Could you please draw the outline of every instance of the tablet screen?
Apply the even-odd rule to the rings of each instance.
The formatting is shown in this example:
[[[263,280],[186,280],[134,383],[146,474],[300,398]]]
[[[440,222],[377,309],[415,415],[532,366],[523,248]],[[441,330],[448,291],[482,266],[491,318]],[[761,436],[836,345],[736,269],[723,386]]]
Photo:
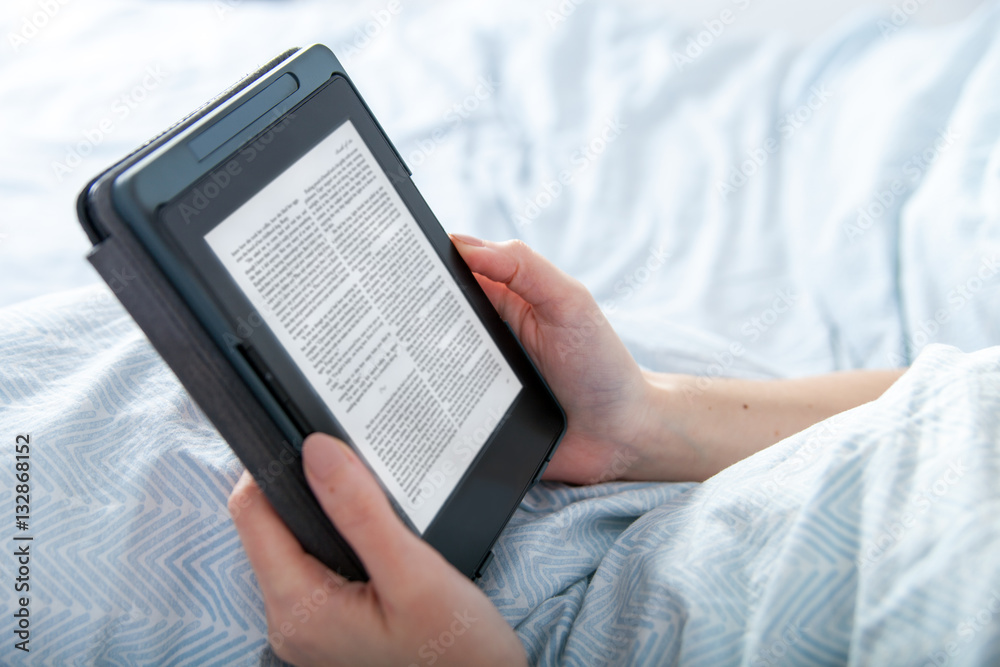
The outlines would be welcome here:
[[[304,374],[387,489],[420,533],[425,531],[523,387],[350,120],[346,121],[206,234],[206,242]]]

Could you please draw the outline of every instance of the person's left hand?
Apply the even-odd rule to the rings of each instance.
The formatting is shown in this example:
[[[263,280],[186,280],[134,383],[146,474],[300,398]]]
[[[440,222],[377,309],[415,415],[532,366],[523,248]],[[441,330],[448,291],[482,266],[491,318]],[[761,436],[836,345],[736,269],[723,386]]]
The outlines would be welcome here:
[[[303,463],[310,486],[327,515],[364,564],[371,580],[366,583],[348,582],[305,552],[246,471],[230,495],[229,508],[264,596],[270,642],[277,656],[296,665],[524,665],[526,661],[523,645],[490,601],[477,587],[402,523],[367,468],[347,446],[328,435],[312,434],[304,441]]]

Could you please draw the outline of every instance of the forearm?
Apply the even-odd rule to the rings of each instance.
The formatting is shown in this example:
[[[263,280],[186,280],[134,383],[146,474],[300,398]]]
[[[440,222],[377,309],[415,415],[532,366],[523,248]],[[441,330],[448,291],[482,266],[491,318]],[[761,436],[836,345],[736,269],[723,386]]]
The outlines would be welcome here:
[[[732,464],[833,415],[878,398],[905,370],[899,369],[882,371],[850,371],[800,379],[774,380],[707,379],[680,375],[645,373],[649,388],[649,399],[640,440],[635,443],[643,450],[643,466],[637,466],[637,478],[667,480],[704,480]]]

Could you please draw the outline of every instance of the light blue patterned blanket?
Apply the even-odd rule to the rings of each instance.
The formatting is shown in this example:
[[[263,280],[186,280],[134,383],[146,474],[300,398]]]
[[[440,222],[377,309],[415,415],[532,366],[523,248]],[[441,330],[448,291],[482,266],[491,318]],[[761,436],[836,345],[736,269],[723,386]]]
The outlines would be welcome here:
[[[544,664],[839,665],[1000,664],[1000,347],[971,355],[933,345],[883,398],[818,425],[732,467],[700,485],[613,484],[595,488],[573,488],[550,484],[533,492],[502,539],[496,561],[482,585],[524,639],[534,659]]]
[[[538,664],[915,664],[997,664],[1000,652],[1000,346],[969,355],[934,344],[884,397],[800,433],[700,484],[610,483],[585,488],[544,482],[531,491],[500,540],[481,586],[516,629]],[[0,420],[5,434],[28,433],[32,439],[32,652],[30,661],[2,659],[5,664],[256,664],[266,658],[262,601],[224,504],[240,466],[106,289],[88,288],[7,308],[0,350]],[[0,468],[0,504],[13,505],[13,469]],[[14,612],[8,595],[0,608],[7,619]]]
[[[992,1],[967,22],[932,29],[886,15],[859,15],[800,53],[779,39],[719,38],[689,64],[675,58],[694,35],[648,3],[583,3],[555,26],[534,1],[409,5],[371,46],[352,52],[347,65],[447,228],[493,238],[520,236],[587,284],[639,361],[649,368],[711,376],[780,377],[919,361],[884,398],[791,438],[701,484],[609,484],[579,488],[544,483],[531,492],[500,541],[482,587],[514,626],[539,664],[995,664],[1000,662],[1000,469],[1000,310],[1000,7]],[[270,664],[260,595],[224,505],[240,470],[234,458],[105,288],[91,287],[0,309],[0,432],[7,458],[16,433],[32,434],[32,653],[27,657],[0,649],[0,664]],[[95,24],[104,43],[130,44],[137,70],[159,62],[171,76],[68,180],[53,186],[48,167],[80,138],[18,117],[20,132],[2,138],[14,159],[0,164],[3,223],[62,212],[72,228],[72,192],[89,176],[287,44],[321,41],[344,53],[371,15],[347,2],[223,3],[238,10],[216,16],[218,4],[169,0],[141,5],[90,0],[64,9],[88,20],[69,21],[0,67],[0,91],[10,91],[23,72],[62,72],[63,64],[94,50]],[[26,91],[26,107],[94,119],[113,93],[69,75],[60,85]],[[168,41],[137,39],[149,24],[192,35],[187,51]],[[12,457],[0,462],[0,507],[14,507]],[[12,618],[11,595],[0,595],[0,618]],[[245,34],[284,35],[280,43],[246,40]],[[16,530],[6,522],[0,530],[5,553]],[[555,195],[552,183],[567,169],[571,178]],[[461,26],[442,40],[440,26]]]

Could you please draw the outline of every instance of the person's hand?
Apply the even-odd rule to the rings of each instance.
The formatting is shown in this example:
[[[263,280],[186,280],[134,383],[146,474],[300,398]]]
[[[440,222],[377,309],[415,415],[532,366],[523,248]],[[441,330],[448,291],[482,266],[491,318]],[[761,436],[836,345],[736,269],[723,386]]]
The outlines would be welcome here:
[[[543,477],[575,483],[591,483],[615,480],[700,481],[782,439],[836,413],[875,399],[900,376],[903,370],[843,372],[816,377],[766,381],[703,377],[641,371],[585,287],[519,241],[491,242],[453,234],[453,242],[502,318],[508,322],[567,413],[568,431]]]
[[[586,288],[520,241],[492,242],[452,234],[453,242],[502,318],[507,321],[567,413],[568,430],[543,478],[583,484],[620,479],[645,479],[651,471],[642,464],[643,431],[650,401],[650,388],[642,372]]]
[[[348,582],[305,553],[246,471],[233,490],[228,506],[264,596],[270,643],[278,657],[297,665],[505,665],[525,665],[526,658],[520,641],[486,596],[480,590],[402,523],[369,471],[346,445],[328,435],[312,434],[303,445],[303,462],[308,482],[327,515],[364,564],[371,580],[366,583]]]

